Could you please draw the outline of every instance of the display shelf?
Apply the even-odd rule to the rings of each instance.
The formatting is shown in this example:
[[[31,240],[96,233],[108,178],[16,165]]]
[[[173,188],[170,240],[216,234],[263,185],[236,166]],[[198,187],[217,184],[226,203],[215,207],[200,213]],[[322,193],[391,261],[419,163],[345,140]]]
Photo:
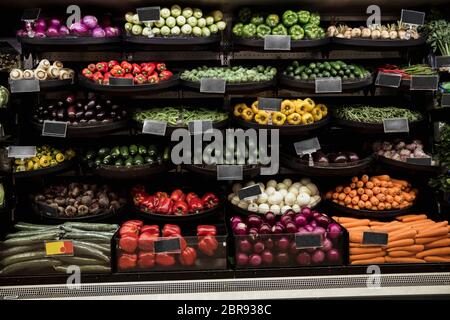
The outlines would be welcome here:
[[[442,167],[435,165],[421,165],[400,161],[390,159],[382,156],[378,156],[376,161],[387,167],[404,172],[404,171],[411,172],[411,171],[419,173],[419,172],[433,174],[439,174],[443,169]]]
[[[238,118],[234,118],[233,121],[237,126],[242,128],[265,129],[270,130],[275,129],[279,130],[280,135],[301,136],[312,134],[323,129],[331,122],[331,117],[326,117],[323,119],[308,125],[283,125],[279,126],[275,125],[261,125],[255,122],[251,121],[246,121]]]
[[[322,38],[324,39],[310,40],[291,40],[290,45],[291,49],[306,49],[319,47],[327,45],[331,42],[329,38]],[[234,38],[233,41],[234,44],[240,46],[256,48],[260,49],[264,49],[264,45],[265,41],[264,39],[242,38]],[[275,49],[270,51],[276,51]]]
[[[315,81],[309,80],[298,80],[292,77],[287,76],[283,75],[280,75],[279,80],[280,86],[283,86],[291,88],[300,89],[304,89],[315,90]],[[359,79],[353,81],[349,80],[342,80],[342,90],[351,90],[362,89],[369,86],[373,84],[373,75],[365,78]]]
[[[63,37],[48,37],[40,38],[36,37],[32,38],[28,37],[19,37],[18,39],[22,45],[39,46],[81,46],[100,45],[116,43],[120,43],[121,39],[120,37],[99,37],[73,36],[67,36]]]
[[[402,40],[398,39],[398,40],[373,39],[357,38],[351,39],[335,37],[331,39],[331,43],[348,46],[364,47],[379,48],[401,48],[419,46],[425,45],[426,41],[425,37],[421,37],[418,39]]]
[[[106,178],[111,179],[125,180],[142,179],[148,178],[171,170],[173,166],[169,164],[153,165],[155,164],[147,164],[145,165],[128,167],[118,167],[111,165],[102,165],[92,170],[93,174]]]
[[[188,165],[183,165],[183,168],[194,173],[200,174],[211,178],[217,179],[217,166],[200,165],[190,164]],[[243,178],[247,178],[254,177],[260,175],[261,166],[259,165],[244,165],[243,168]]]
[[[123,40],[127,43],[139,45],[164,46],[201,46],[215,44],[221,41],[221,36],[218,34],[213,36],[207,37],[198,37],[190,36],[192,37],[174,36],[164,37],[158,36],[150,37],[129,35],[129,34],[123,35]]]
[[[261,91],[273,87],[275,84],[275,80],[268,80],[270,81],[252,82],[241,83],[231,84],[227,83],[225,89],[226,92],[229,93],[248,92]],[[183,80],[180,80],[180,84],[188,88],[200,90],[200,82],[195,82]]]
[[[70,160],[69,161],[65,161],[57,165],[35,170],[26,171],[18,172],[14,172],[13,175],[16,179],[21,179],[37,177],[48,175],[52,175],[67,171],[71,169],[74,165],[76,161]]]
[[[201,212],[196,214],[176,215],[159,214],[142,210],[136,207],[135,206],[133,210],[136,212],[136,216],[145,221],[158,221],[168,223],[173,223],[173,224],[189,222],[195,222],[202,221],[202,219],[206,219],[214,215],[219,215],[223,206],[224,205],[220,204],[214,208],[206,209]]]

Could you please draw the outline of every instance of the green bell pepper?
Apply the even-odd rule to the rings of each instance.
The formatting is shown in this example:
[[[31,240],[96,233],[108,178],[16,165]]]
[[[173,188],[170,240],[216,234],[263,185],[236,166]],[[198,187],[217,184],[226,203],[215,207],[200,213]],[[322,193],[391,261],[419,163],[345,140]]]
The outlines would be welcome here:
[[[257,27],[257,37],[259,38],[263,38],[267,35],[270,35],[272,30],[271,29],[270,27],[264,24],[262,24]]]
[[[138,152],[138,148],[137,146],[133,144],[134,145],[130,145],[129,148],[129,154],[132,156],[136,155]]]
[[[308,28],[310,29],[305,29],[305,35],[308,39],[313,40],[314,40],[319,38],[318,29],[316,28]]]
[[[123,160],[121,159],[117,159],[114,164],[115,166],[119,167],[123,166]]]
[[[242,32],[242,36],[245,38],[250,38],[255,36],[256,32],[256,27],[255,25],[250,23],[251,24],[248,24],[244,25]]]
[[[309,11],[301,10],[297,12],[298,20],[300,24],[304,24],[303,25],[308,23],[310,19],[310,13]]]
[[[237,37],[242,37],[243,25],[244,27],[243,23],[238,23],[235,25],[234,26],[232,30],[233,35]]]
[[[272,34],[275,35],[288,35],[288,31],[287,31],[286,27],[285,27],[281,24],[278,25],[274,28],[272,30]]]
[[[110,154],[114,159],[118,158],[120,155],[120,149],[119,147],[115,147],[111,150]]]
[[[262,16],[258,13],[254,13],[251,18],[250,23],[254,24],[256,26],[260,25],[264,23],[264,17]]]
[[[112,157],[109,155],[107,155],[103,158],[102,163],[105,165],[110,165],[112,161]]]
[[[275,14],[271,14],[267,16],[266,21],[266,25],[267,25],[272,28],[276,27],[279,24],[280,20],[279,16]]]
[[[125,165],[126,167],[130,167],[133,166],[133,158],[129,158],[125,160]]]
[[[284,12],[282,16],[282,19],[284,26],[289,27],[294,25],[298,22],[298,18],[296,13],[295,12],[291,10],[288,10]]]
[[[157,147],[154,145],[150,145],[147,149],[148,155],[152,157],[153,157],[157,155],[158,151]]]
[[[320,25],[320,14],[316,12],[317,13],[311,13],[309,21],[309,23],[313,23],[311,24],[318,26]]]
[[[154,161],[152,157],[148,156],[147,155],[144,159],[145,163],[148,164],[153,164]]]
[[[134,157],[133,162],[134,165],[143,165],[144,163],[144,158],[140,155],[136,155],[136,157]]]
[[[326,37],[326,33],[324,29],[320,27],[318,29],[318,38],[321,39],[325,38]]]
[[[139,155],[141,155],[142,156],[147,154],[147,148],[145,146],[141,145],[138,146],[138,151]]]
[[[110,154],[110,149],[106,147],[102,147],[104,148],[100,148],[98,151],[98,156],[103,157],[104,157]]]
[[[240,9],[238,13],[239,20],[243,23],[245,23],[249,22],[250,18],[251,18],[252,12],[250,8],[249,7],[245,7],[241,9]]]
[[[289,28],[289,35],[290,35],[292,40],[300,40],[304,38],[304,31],[302,27],[298,25],[294,25]]]
[[[122,146],[120,149],[120,153],[123,158],[128,158],[129,154],[129,151],[127,146]]]

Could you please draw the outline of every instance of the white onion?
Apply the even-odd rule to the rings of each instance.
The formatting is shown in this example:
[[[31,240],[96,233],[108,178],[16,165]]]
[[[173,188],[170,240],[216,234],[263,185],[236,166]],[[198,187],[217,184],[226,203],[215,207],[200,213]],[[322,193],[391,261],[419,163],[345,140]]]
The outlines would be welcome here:
[[[295,213],[299,213],[301,210],[300,206],[298,204],[294,204],[292,207],[292,209]]]
[[[282,195],[283,199],[288,193],[289,192],[285,189],[282,189],[278,192]]]
[[[269,186],[269,187],[266,188],[265,193],[270,196],[274,194],[276,191],[274,187]]]
[[[269,180],[266,185],[266,187],[271,187],[275,188],[277,186],[277,182],[274,180]]]
[[[268,212],[269,210],[269,205],[265,203],[261,204],[258,207],[258,213],[260,213],[264,214]]]
[[[276,189],[279,190],[287,189],[287,186],[283,183],[279,183],[276,185]]]
[[[285,179],[284,179],[282,183],[286,185],[288,189],[293,183],[292,180],[287,178]]]
[[[284,205],[286,206],[282,206],[281,209],[281,213],[283,214],[287,211],[292,209],[292,207],[288,205]]]
[[[297,197],[296,195],[292,193],[288,193],[284,198],[284,202],[288,205],[290,206],[294,205],[296,201],[296,197]]]
[[[305,186],[303,186],[299,188],[299,194],[305,193],[309,195],[311,195],[311,190]]]
[[[311,195],[313,195],[313,196],[318,194],[319,193],[318,189],[316,185],[312,183],[308,183],[306,187],[311,191]]]
[[[311,180],[308,178],[302,178],[300,181],[301,184],[305,186],[310,183],[311,183]]]
[[[295,187],[291,186],[290,188],[289,186],[288,193],[292,193],[293,194],[297,197],[299,193],[299,190]]]
[[[297,197],[297,204],[301,207],[308,205],[310,203],[311,197],[306,193],[300,193]]]
[[[275,204],[270,207],[270,211],[274,213],[275,214],[279,214],[281,213],[281,209],[279,205]]]
[[[266,203],[268,200],[268,195],[264,192],[259,195],[257,200],[258,204]]]

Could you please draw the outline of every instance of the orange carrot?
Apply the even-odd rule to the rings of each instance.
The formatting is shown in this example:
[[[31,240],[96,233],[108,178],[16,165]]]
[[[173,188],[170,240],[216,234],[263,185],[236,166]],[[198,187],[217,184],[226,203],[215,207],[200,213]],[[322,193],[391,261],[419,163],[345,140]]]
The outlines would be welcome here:
[[[387,181],[391,180],[389,176],[390,175],[378,175],[380,176],[376,176],[372,177],[375,179],[375,178],[381,181]]]
[[[383,251],[379,251],[381,252],[370,253],[354,255],[350,255],[350,260],[354,261],[355,260],[365,260],[380,257],[384,257],[386,254],[387,253]]]
[[[338,200],[343,201],[344,200],[346,196],[345,193],[340,193],[338,197]]]
[[[351,181],[355,183],[358,182],[359,178],[358,180],[358,177],[354,176],[355,177],[352,177]]]
[[[340,185],[338,186],[337,186],[335,190],[336,190],[336,192],[340,193],[340,191],[341,193],[344,187]]]
[[[364,183],[362,181],[358,181],[357,183],[356,181],[356,187],[359,188],[363,188],[364,187]]]
[[[370,220],[366,219],[361,219],[358,221],[344,223],[343,221],[342,225],[346,228],[349,228],[361,226],[367,226],[368,228]]]
[[[414,244],[414,240],[412,239],[401,239],[403,240],[391,241],[393,242],[388,242],[387,248],[392,248],[396,247],[409,246]]]
[[[361,260],[351,261],[351,264],[354,265],[358,265],[375,264],[381,264],[385,263],[385,257],[376,257],[378,258],[374,258],[365,260]]]
[[[365,202],[368,201],[369,197],[367,194],[362,194],[364,195],[361,195],[360,199]]]
[[[369,198],[373,196],[374,193],[373,192],[371,189],[365,189],[365,193]]]
[[[414,239],[416,235],[416,231],[414,230],[408,230],[401,232],[397,232],[390,234],[389,235],[389,241],[395,241],[405,239]]]
[[[400,251],[392,251],[387,254],[391,257],[415,257],[415,253],[414,252],[406,251],[402,251],[398,250]]]
[[[446,263],[450,262],[450,256],[427,256],[423,259],[427,262],[435,262],[433,263],[448,262]]]
[[[343,191],[345,194],[349,194],[351,190],[351,188],[349,187],[345,187],[343,190]]]
[[[369,181],[365,183],[365,187],[369,189],[373,189],[374,187],[374,186],[373,182]],[[378,188],[377,186],[376,188]]]
[[[406,217],[401,220],[403,222],[409,222],[414,221],[427,219],[427,216],[424,214],[420,214],[422,215],[414,215]]]
[[[370,226],[383,226],[387,224],[384,222],[377,221],[375,220],[371,220],[369,223]]]
[[[346,196],[344,200],[344,202],[346,205],[351,204],[352,200],[351,197],[347,196]]]
[[[378,187],[374,187],[372,190],[374,195],[378,195],[380,192],[380,188]]]
[[[385,259],[387,263],[424,263],[425,261],[426,260],[416,258],[400,257],[392,258],[394,257],[386,256]]]
[[[380,247],[366,247],[362,248],[351,248],[349,249],[350,255],[355,255],[373,253],[377,253],[382,251],[382,248]]]
[[[450,239],[448,238],[443,238],[445,239],[438,240],[425,244],[425,249],[428,249],[442,247],[449,247],[450,245]]]
[[[426,244],[443,239],[447,239],[447,236],[442,236],[440,237],[421,238],[416,238],[415,241],[416,244]]]
[[[349,194],[351,196],[349,197],[353,197],[352,198],[357,196],[357,191],[355,190],[351,190]]]
[[[438,228],[433,228],[429,230],[425,231],[426,230],[420,230],[417,236],[419,238],[435,237],[447,235],[448,233],[448,228],[444,227],[436,227]]]
[[[446,247],[442,248],[434,248],[422,251],[422,252],[417,253],[416,257],[418,258],[422,258],[426,256],[441,256],[450,255],[450,247]]]
[[[397,251],[401,251],[418,252],[423,251],[425,247],[423,246],[425,245],[412,245],[408,246],[400,247],[388,248],[387,250],[388,252]]]
[[[362,242],[363,233],[361,231],[351,232],[350,230],[349,235],[350,242],[352,242],[356,243],[361,244]]]

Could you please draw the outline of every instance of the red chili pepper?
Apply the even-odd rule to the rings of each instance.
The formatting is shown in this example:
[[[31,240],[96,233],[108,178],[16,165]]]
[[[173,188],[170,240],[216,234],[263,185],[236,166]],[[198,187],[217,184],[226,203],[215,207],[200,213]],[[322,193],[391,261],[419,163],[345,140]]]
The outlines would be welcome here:
[[[159,236],[159,234],[155,234],[148,232],[144,232],[140,234],[138,241],[138,246],[140,250],[149,251],[153,251],[154,247],[154,242]]]
[[[87,68],[93,73],[97,71],[97,69],[95,64],[89,64]]]
[[[148,232],[152,234],[155,234],[159,236],[160,232],[159,227],[158,225],[144,225],[140,230],[141,233]]]
[[[105,62],[98,62],[96,65],[96,70],[102,72],[108,72],[108,64]]]
[[[195,198],[199,198],[197,194],[193,192],[190,192],[186,195],[186,199],[185,199],[188,204],[190,204],[191,200]]]
[[[212,208],[218,205],[219,201],[219,200],[216,195],[210,192],[204,195],[201,200],[204,207],[207,208]]]
[[[163,71],[166,70],[166,64],[164,63],[157,63],[156,65],[156,69],[159,71]]]
[[[118,66],[119,65],[118,61],[114,60],[110,60],[108,63],[108,68],[111,69],[115,66]]]
[[[156,65],[153,63],[143,63],[139,66],[141,66],[141,70],[143,75],[150,76],[155,71]]]
[[[131,73],[131,72],[133,68],[132,64],[126,61],[122,61],[120,65],[125,71],[127,73]]]
[[[166,253],[157,253],[155,256],[156,264],[163,266],[171,266],[175,264],[176,262],[174,256]]]
[[[137,259],[137,255],[135,254],[121,254],[118,260],[118,267],[120,270],[124,270],[131,269],[136,267]]]
[[[175,215],[185,215],[188,213],[189,209],[189,207],[187,203],[183,201],[175,201],[173,205],[173,210]]]
[[[111,74],[115,77],[123,77],[125,73],[124,69],[122,68],[118,65],[114,66],[111,70]]]
[[[173,75],[172,71],[164,70],[160,72],[159,76],[161,81],[164,81],[170,79]]]
[[[174,201],[185,201],[185,196],[182,190],[178,189],[176,189],[171,193],[170,198],[171,199]]]
[[[195,262],[197,255],[196,251],[195,249],[191,247],[188,247],[182,251],[179,257],[179,262],[180,260],[181,265],[186,266],[192,266]]]
[[[120,249],[128,253],[132,253],[136,251],[138,244],[138,238],[139,238],[137,234],[127,233],[120,237],[119,244]]]
[[[163,198],[169,198],[168,194],[165,192],[157,192],[156,191],[155,196],[160,199]]]
[[[152,268],[155,264],[155,254],[151,252],[140,252],[138,256],[138,259],[137,263],[140,268]]]
[[[198,225],[197,228],[197,236],[214,236],[217,234],[217,230],[216,226],[210,225]]]
[[[198,247],[200,251],[209,256],[213,256],[215,253],[218,247],[218,243],[215,237],[213,236],[204,236],[198,243]]]
[[[139,74],[134,77],[134,83],[137,84],[142,84],[146,83],[147,79],[146,78],[143,74]]]
[[[155,71],[152,75],[148,76],[148,82],[152,84],[156,84],[159,83],[160,80],[157,73]]]
[[[138,65],[140,64],[133,63],[132,66],[132,74],[135,76],[142,73],[142,70],[140,66]]]
[[[171,214],[172,204],[172,200],[169,198],[160,198],[159,201],[158,205],[156,209],[157,212],[163,214]]]
[[[189,211],[193,213],[198,213],[204,209],[203,203],[202,203],[201,199],[197,198],[192,198],[190,202],[189,203]]]
[[[82,71],[82,75],[89,79],[90,79],[94,76],[93,75],[92,71],[87,68],[84,68]]]
[[[127,225],[122,225],[120,229],[119,230],[119,235],[122,236],[129,234],[139,235],[139,227],[135,225],[129,224]]]
[[[168,237],[177,235],[181,235],[181,231],[179,226],[177,225],[169,224],[165,224],[162,231],[162,236],[164,237]]]

